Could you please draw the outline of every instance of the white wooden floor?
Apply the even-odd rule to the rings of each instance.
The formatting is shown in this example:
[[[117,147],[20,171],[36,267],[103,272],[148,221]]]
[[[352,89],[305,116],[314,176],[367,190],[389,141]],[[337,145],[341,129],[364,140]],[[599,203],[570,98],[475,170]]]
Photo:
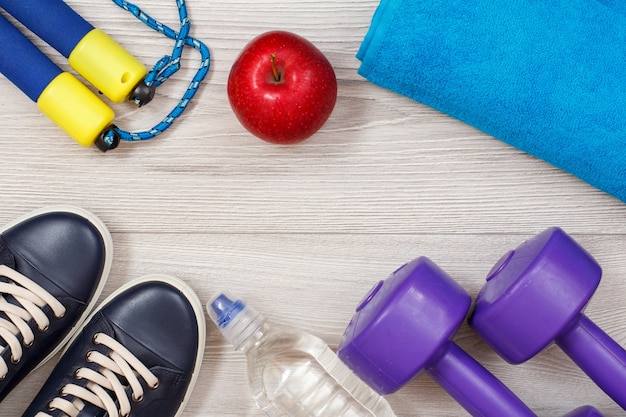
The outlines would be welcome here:
[[[589,316],[622,345],[626,344],[626,205],[566,173],[429,108],[368,83],[357,74],[356,53],[378,2],[374,0],[298,1],[268,0],[188,0],[193,35],[207,43],[212,53],[212,68],[193,105],[174,128],[146,143],[124,144],[104,155],[95,148],[81,148],[48,121],[29,100],[5,79],[0,77],[0,224],[40,207],[55,204],[73,204],[95,212],[110,227],[115,247],[114,264],[103,298],[125,282],[148,273],[167,273],[187,280],[205,303],[214,292],[226,289],[245,298],[278,324],[304,328],[336,347],[357,303],[373,285],[406,261],[423,254],[431,258],[476,296],[491,266],[506,250],[550,226],[561,226],[593,254],[604,268],[604,278],[587,311]],[[318,134],[302,144],[286,147],[268,144],[249,135],[238,123],[228,105],[225,86],[229,69],[242,47],[254,36],[271,29],[291,30],[313,41],[335,66],[340,94],[332,117]],[[593,404],[609,417],[625,414],[554,346],[525,365],[511,366],[499,358],[464,324],[455,340],[509,386],[538,416],[557,417],[583,404]],[[244,356],[228,347],[213,326],[209,323],[203,367],[192,398],[182,416],[260,416],[247,388]],[[170,50],[172,43],[106,0],[67,0],[85,17],[121,43],[149,67]],[[183,70],[158,90],[156,100],[139,110],[130,104],[116,106],[116,123],[127,130],[141,130],[158,122],[178,100],[198,64],[198,53],[188,49]],[[387,399],[400,417],[468,415],[428,376],[422,375]],[[1,417],[19,416],[53,367],[50,362],[29,376],[0,406]],[[177,13],[174,0],[141,0],[138,6],[177,29]],[[39,41],[34,41],[66,69],[66,63]]]

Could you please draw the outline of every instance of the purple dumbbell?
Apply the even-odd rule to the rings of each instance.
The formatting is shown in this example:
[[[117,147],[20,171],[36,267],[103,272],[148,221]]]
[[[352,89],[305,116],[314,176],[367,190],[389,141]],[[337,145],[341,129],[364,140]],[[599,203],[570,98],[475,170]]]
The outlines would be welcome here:
[[[473,416],[490,417],[537,417],[534,413],[500,381],[451,340],[458,328],[463,322],[470,307],[471,299],[465,290],[428,258],[420,257],[406,264],[397,270],[387,279],[378,283],[362,301],[346,330],[338,348],[338,355],[358,376],[380,394],[394,393],[424,370],[437,382]],[[581,407],[566,417],[602,417],[600,413],[592,407]]]
[[[598,262],[560,228],[550,228],[522,244],[502,257],[488,275],[486,284],[478,296],[469,323],[495,351],[510,363],[521,363],[531,358],[553,342],[562,348],[613,400],[626,410],[626,351],[582,313],[600,281],[602,272]]]

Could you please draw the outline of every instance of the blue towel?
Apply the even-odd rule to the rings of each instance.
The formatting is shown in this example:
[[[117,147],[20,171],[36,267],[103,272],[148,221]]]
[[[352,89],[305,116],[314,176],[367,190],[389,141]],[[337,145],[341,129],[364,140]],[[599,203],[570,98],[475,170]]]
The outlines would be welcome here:
[[[358,72],[371,82],[427,105],[477,128],[517,148],[544,160],[582,179],[592,185],[626,202],[626,0],[381,0],[357,56],[362,61]]]

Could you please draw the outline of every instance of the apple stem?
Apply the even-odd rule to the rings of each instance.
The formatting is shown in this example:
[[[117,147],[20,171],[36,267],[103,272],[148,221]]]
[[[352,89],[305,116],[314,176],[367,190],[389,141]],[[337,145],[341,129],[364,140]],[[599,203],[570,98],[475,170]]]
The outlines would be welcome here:
[[[276,54],[274,53],[272,53],[270,57],[271,65],[274,78],[276,82],[279,82],[281,80],[281,76],[276,67],[275,62]]]

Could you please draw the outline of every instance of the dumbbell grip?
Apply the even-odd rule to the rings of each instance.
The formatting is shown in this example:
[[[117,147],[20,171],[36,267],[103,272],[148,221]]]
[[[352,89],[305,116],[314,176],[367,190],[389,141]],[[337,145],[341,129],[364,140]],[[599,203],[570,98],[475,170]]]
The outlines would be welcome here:
[[[585,315],[581,315],[579,321],[572,326],[565,334],[558,338],[556,342],[571,359],[607,394],[624,409],[626,409],[626,351]]]
[[[473,416],[479,417],[538,417],[498,379],[453,342],[449,342],[442,353],[434,364],[426,369],[431,377],[438,383]]]

